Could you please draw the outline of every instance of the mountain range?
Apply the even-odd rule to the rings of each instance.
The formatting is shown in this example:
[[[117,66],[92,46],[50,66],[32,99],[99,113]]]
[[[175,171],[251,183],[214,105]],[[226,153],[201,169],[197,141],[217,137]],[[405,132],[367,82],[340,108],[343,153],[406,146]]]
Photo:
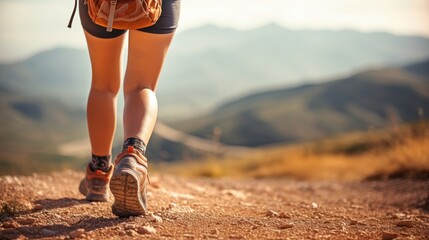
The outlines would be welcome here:
[[[353,72],[376,66],[398,66],[423,60],[429,56],[429,39],[413,36],[399,36],[381,32],[365,33],[348,30],[334,31],[294,30],[284,28],[275,24],[271,24],[256,29],[245,31],[238,31],[209,25],[179,34],[173,42],[169,56],[166,62],[164,74],[159,86],[159,101],[161,105],[161,117],[168,116],[170,120],[177,116],[185,118],[193,117],[203,111],[208,112],[223,102],[257,92],[279,88],[326,81],[335,76],[349,75]]]
[[[221,142],[232,145],[257,146],[282,142],[293,142],[320,138],[339,133],[350,131],[384,127],[388,125],[418,120],[425,113],[429,112],[429,60],[399,68],[380,68],[360,72],[345,78],[335,79],[324,83],[303,85],[298,87],[281,89],[253,94],[224,104],[205,116],[181,122],[174,126],[197,136],[209,138],[215,128],[222,130]]]

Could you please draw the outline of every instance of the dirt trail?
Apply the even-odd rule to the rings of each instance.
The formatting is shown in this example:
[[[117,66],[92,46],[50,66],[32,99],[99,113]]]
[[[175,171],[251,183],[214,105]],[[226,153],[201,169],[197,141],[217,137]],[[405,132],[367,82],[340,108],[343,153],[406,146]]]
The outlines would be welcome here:
[[[309,182],[281,179],[245,180],[211,179],[187,179],[173,176],[155,175],[151,177],[152,185],[149,190],[149,207],[152,215],[119,219],[110,212],[110,203],[88,203],[78,192],[77,187],[83,173],[66,171],[60,173],[22,177],[4,176],[0,178],[0,197],[3,215],[0,224],[0,239],[52,238],[57,239],[83,238],[88,239],[140,239],[144,238],[155,239],[429,239],[429,217],[428,206],[429,180],[395,180],[346,183],[332,182]]]

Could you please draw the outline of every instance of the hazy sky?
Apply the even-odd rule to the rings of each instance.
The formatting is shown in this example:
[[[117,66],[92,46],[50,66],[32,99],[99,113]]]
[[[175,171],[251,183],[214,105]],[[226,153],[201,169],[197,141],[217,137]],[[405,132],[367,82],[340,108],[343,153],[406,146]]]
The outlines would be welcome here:
[[[295,29],[351,29],[363,31],[384,31],[399,34],[408,34],[429,36],[429,0],[223,0],[182,0],[182,12],[180,21],[179,32],[206,24],[213,24],[240,29],[248,29],[275,22],[283,26]],[[41,50],[61,45],[83,48],[85,44],[78,17],[75,18],[74,26],[72,30],[65,28],[75,0],[0,0],[0,62],[16,60],[30,55]]]

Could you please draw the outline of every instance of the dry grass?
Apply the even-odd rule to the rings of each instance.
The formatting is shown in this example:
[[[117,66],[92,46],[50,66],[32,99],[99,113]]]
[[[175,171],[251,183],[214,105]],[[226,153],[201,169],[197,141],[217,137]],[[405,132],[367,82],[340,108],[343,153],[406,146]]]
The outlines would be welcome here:
[[[387,129],[349,134],[303,144],[274,146],[255,149],[246,153],[234,156],[213,156],[197,161],[183,162],[171,165],[156,165],[155,169],[162,172],[188,176],[223,177],[287,177],[305,180],[357,180],[388,177],[394,174],[421,172],[429,172],[429,122],[422,121],[417,123],[391,127]]]

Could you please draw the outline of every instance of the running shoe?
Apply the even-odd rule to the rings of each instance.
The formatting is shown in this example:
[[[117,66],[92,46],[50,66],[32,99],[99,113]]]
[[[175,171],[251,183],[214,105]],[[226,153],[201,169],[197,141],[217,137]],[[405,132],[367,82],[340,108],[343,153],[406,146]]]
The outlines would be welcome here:
[[[93,171],[88,163],[86,170],[86,175],[84,179],[80,182],[79,189],[80,193],[86,196],[86,200],[91,201],[98,201],[105,202],[109,200],[110,193],[109,192],[109,182],[112,176],[113,172],[113,167],[112,163],[108,172],[104,172],[100,170]]]
[[[115,161],[115,169],[110,184],[110,189],[115,199],[112,207],[112,211],[116,216],[124,217],[142,215],[146,214],[147,210],[146,202],[147,196],[147,185],[148,181],[147,164],[147,158],[132,146],[128,146],[129,147],[119,154]]]

